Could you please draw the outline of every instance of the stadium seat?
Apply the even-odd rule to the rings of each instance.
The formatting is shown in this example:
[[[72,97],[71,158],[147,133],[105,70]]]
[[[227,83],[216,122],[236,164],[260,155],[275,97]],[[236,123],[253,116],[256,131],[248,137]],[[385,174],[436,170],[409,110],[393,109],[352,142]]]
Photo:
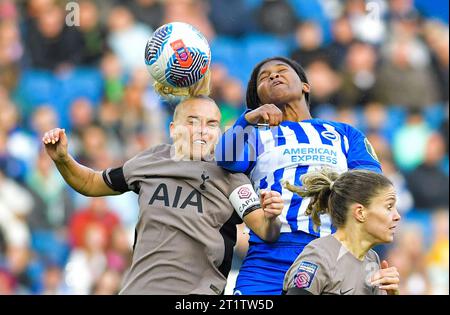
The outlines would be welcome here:
[[[79,97],[84,97],[91,101],[94,105],[100,102],[102,97],[103,87],[103,80],[100,72],[98,69],[84,68],[78,68],[64,76],[59,78],[60,89],[61,97],[64,97],[69,104]]]
[[[18,85],[14,94],[18,104],[21,109],[22,115],[27,119],[35,107],[42,104],[53,104],[58,101],[59,96],[58,89],[58,83],[53,74],[49,71],[33,70],[28,70],[23,72],[19,81]]]
[[[69,255],[70,249],[68,244],[54,232],[49,230],[41,230],[37,231],[32,231],[31,236],[31,246],[34,251],[38,253],[39,257],[45,261],[50,261],[54,262],[60,266],[64,266],[67,261]]]

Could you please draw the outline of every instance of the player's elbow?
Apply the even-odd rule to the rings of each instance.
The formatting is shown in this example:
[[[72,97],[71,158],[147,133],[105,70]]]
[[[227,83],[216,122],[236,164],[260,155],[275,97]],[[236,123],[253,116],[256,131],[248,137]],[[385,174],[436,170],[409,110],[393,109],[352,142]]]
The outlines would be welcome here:
[[[271,243],[273,243],[277,241],[280,235],[281,223],[278,218],[272,222],[266,225],[261,229],[259,233],[257,233],[260,238],[266,242]]]

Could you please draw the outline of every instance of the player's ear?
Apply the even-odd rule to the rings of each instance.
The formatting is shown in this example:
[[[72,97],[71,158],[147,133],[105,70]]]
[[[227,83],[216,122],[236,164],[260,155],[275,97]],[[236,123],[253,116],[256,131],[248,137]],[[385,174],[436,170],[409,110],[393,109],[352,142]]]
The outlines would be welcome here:
[[[366,221],[365,207],[362,205],[358,203],[356,203],[351,206],[352,215],[358,222],[362,223]]]
[[[310,91],[310,85],[307,83],[302,83],[302,89],[304,93],[309,93]]]

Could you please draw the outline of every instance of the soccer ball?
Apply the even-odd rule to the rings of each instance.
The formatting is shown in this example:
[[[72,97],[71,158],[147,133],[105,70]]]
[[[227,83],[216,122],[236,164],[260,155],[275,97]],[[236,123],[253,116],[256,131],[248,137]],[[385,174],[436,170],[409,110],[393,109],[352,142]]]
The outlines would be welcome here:
[[[205,37],[199,31],[189,24],[178,22],[174,22],[163,25],[157,29],[147,43],[145,53],[145,62],[152,77],[161,84],[174,87],[187,87],[191,86],[200,80],[205,74],[210,64],[211,58],[210,47]]]

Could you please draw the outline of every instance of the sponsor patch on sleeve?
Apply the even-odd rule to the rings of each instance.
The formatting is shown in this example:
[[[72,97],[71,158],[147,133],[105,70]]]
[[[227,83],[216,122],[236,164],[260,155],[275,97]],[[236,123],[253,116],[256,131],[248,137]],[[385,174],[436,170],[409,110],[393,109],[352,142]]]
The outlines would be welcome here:
[[[313,280],[315,275],[318,268],[318,265],[306,261],[302,261],[299,266],[296,274],[294,278],[294,285],[298,288],[309,288]]]
[[[364,141],[366,148],[367,151],[372,158],[378,162],[379,162],[379,160],[377,155],[373,147],[370,142],[369,142],[367,138],[365,138]]]
[[[232,205],[240,217],[243,218],[244,214],[247,210],[259,205],[260,203],[259,198],[253,188],[251,184],[246,184],[236,188],[230,195],[229,199]]]

